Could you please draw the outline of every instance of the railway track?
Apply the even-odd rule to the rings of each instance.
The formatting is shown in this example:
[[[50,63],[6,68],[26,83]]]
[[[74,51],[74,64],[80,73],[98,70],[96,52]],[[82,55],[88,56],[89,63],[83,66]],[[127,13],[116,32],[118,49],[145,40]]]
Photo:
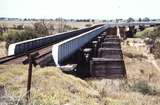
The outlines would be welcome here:
[[[24,62],[27,58],[27,55],[30,53],[31,54],[36,52],[39,53],[38,57],[36,57],[36,61],[39,61],[40,58],[42,58],[48,54],[51,53],[52,45],[49,45],[49,46],[34,50],[28,52],[24,54],[20,54],[15,56],[13,55],[14,56],[9,56],[1,58],[0,59],[0,64],[23,64],[23,60]]]
[[[15,59],[19,56],[6,56],[8,57],[4,57],[0,58],[0,64],[3,64],[10,61],[11,60]]]
[[[39,55],[35,58],[37,59],[35,59],[37,63],[41,63],[42,65],[42,61],[46,58],[44,57],[47,56],[50,54],[51,55],[52,50],[52,46],[56,43],[58,42],[56,42],[54,43],[44,47],[38,48],[34,50],[28,51],[25,53],[16,55],[8,56],[0,58],[0,64],[8,64],[6,65],[11,64],[23,64],[23,60],[24,62],[27,58],[27,55],[30,54],[37,52]]]
[[[58,39],[53,42],[52,43],[48,42],[47,43],[50,43],[46,45],[44,43],[44,46],[42,47],[37,48],[27,51],[22,51],[22,53],[9,56],[1,58],[0,59],[0,64],[23,64],[23,60],[24,62],[26,58],[27,60],[27,55],[30,54],[34,53],[35,52],[39,53],[39,55],[40,56],[36,57],[37,64],[38,63],[42,64],[43,60],[44,59],[48,56],[50,56],[52,49],[52,45],[53,45],[59,42],[66,40],[67,38],[73,37],[80,34],[84,33],[93,29],[102,25],[98,25],[88,28],[86,28],[75,31],[74,31],[63,33],[58,36],[57,37]],[[34,48],[34,45],[28,43],[28,45],[26,42],[26,44],[24,43],[25,44],[21,43],[23,44],[22,48],[23,50],[27,50],[23,48],[23,47],[33,46]],[[63,39],[60,37],[64,37]],[[45,39],[45,38],[44,36],[44,41]],[[13,49],[16,50],[16,49],[17,48]],[[51,36],[50,39],[52,38]],[[20,50],[21,50],[21,49],[17,49]],[[45,41],[45,43],[47,42]],[[25,45],[27,44],[27,46]],[[67,36],[68,34],[68,37]],[[56,36],[55,38],[56,39]],[[36,40],[35,41],[36,43]]]

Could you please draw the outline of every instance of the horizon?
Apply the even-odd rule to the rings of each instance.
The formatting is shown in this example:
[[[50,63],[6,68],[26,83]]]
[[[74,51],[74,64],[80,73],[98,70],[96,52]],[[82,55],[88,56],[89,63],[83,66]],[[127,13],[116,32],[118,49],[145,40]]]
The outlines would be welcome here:
[[[11,17],[2,17],[4,16],[1,17],[0,15],[0,19],[4,18],[5,19],[23,19],[21,20],[28,19],[26,21],[30,19],[40,20],[44,20],[42,19],[47,20],[54,20],[59,19],[70,20],[74,19],[72,20],[104,20],[108,21],[113,20],[119,20],[122,18],[112,19],[101,19],[87,18],[73,18],[75,19],[71,18],[65,18],[61,17],[53,18],[25,18]],[[143,17],[145,18],[141,18],[141,19],[148,18],[151,20],[160,20],[160,18],[155,18]],[[135,21],[140,19],[140,18],[132,18],[135,20]],[[121,20],[126,20],[133,17],[129,17],[127,19],[123,19]]]

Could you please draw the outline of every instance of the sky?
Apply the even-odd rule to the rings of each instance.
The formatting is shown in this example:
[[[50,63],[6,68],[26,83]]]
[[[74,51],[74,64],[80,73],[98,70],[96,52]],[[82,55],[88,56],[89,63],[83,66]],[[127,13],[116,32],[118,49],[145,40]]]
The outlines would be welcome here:
[[[137,18],[137,20],[140,16],[142,18],[146,17],[153,18],[155,19],[160,18],[160,0],[0,0],[0,17],[24,18],[49,18],[47,19],[54,18],[59,18],[59,17],[67,19],[90,19],[88,18],[95,19],[118,19],[123,18],[121,19],[126,19],[130,17]]]

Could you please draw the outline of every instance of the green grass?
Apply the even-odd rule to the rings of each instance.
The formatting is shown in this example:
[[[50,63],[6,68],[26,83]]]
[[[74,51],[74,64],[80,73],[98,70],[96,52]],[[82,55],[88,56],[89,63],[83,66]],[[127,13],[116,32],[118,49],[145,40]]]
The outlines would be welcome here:
[[[151,28],[147,28],[143,31],[137,32],[134,36],[134,37],[139,38],[144,38],[150,35],[152,31],[154,31],[155,28],[153,27],[149,27]]]

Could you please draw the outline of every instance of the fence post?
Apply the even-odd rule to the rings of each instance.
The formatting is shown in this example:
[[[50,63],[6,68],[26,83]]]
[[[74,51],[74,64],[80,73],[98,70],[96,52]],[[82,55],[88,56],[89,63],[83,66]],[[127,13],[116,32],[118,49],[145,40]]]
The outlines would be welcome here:
[[[37,64],[35,60],[36,57],[40,55],[38,54],[40,53],[36,52],[31,54],[30,53],[27,55],[28,57],[24,62],[23,60],[23,64],[25,64],[29,63],[28,74],[27,88],[27,92],[26,96],[27,104],[30,100],[30,91],[31,87],[32,75],[32,71],[33,65],[35,68]]]
[[[27,95],[26,93],[27,103],[28,103],[30,99],[30,92],[31,86],[32,72],[32,64],[33,60],[32,62],[33,59],[30,53],[28,56],[29,63],[28,74],[27,88]]]

